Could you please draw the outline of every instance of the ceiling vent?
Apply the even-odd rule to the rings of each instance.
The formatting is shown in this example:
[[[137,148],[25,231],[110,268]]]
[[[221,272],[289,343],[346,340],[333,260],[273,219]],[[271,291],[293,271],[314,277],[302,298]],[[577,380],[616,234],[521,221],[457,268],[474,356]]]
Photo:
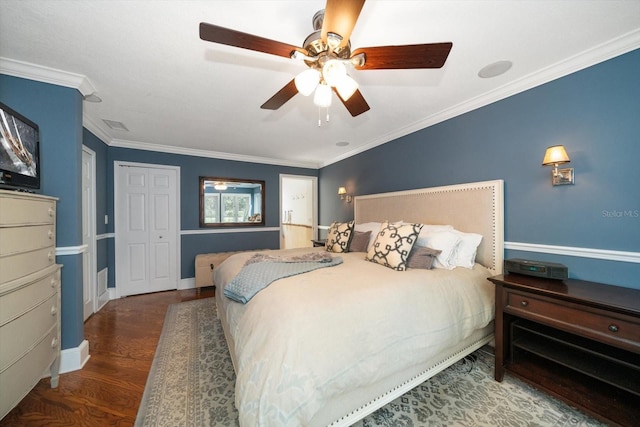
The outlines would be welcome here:
[[[125,131],[129,131],[128,129],[122,122],[109,120],[103,119],[103,120],[111,129],[116,130]]]

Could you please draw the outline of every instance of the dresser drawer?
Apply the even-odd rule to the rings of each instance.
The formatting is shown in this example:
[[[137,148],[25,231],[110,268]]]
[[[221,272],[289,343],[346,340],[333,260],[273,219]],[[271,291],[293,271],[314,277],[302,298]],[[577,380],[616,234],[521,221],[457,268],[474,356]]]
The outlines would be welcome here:
[[[58,291],[60,282],[60,265],[53,265],[27,277],[0,286],[0,327],[6,323],[18,317],[48,299]]]
[[[44,302],[28,312],[8,323],[0,327],[0,342],[2,342],[2,347],[0,347],[0,371],[4,370],[26,354],[32,348],[53,328],[57,326],[58,313],[59,309],[57,292]]]
[[[46,372],[47,369],[59,355],[59,351],[60,344],[57,335],[57,326],[52,328],[42,340],[38,342],[32,350],[9,367],[0,371],[0,414],[0,418],[10,411],[34,387]]]
[[[17,195],[10,197],[3,197],[0,201],[0,223],[4,226],[42,224],[53,224],[55,221],[55,200],[25,196]]]
[[[55,263],[55,247],[50,247],[37,250],[8,256],[0,257],[0,283],[4,283],[10,281],[23,277],[48,267]]]
[[[55,228],[53,224],[42,225],[26,227],[27,226],[4,228],[0,228],[0,256],[3,256],[20,253],[48,247],[55,246]]]
[[[508,291],[506,301],[505,312],[513,314],[555,327],[583,336],[636,352],[640,354],[640,319],[586,306],[563,303],[557,303],[553,300],[531,294]]]

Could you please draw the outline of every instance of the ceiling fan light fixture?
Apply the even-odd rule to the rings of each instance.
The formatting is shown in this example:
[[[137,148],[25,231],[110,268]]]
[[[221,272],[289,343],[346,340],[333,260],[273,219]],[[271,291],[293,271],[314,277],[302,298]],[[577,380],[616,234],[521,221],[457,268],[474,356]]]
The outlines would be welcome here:
[[[335,48],[339,46],[343,38],[338,34],[332,32],[328,32],[327,35],[327,44],[332,52]]]
[[[320,72],[315,69],[307,69],[296,76],[294,80],[297,89],[299,93],[305,96],[309,96],[316,88],[320,80]]]
[[[336,89],[342,100],[347,101],[355,92],[358,88],[358,83],[354,79],[347,75],[346,74],[336,86]]]
[[[346,68],[342,62],[336,59],[332,59],[327,61],[323,67],[322,71],[323,77],[326,82],[329,86],[336,87],[347,75]]]
[[[324,83],[320,83],[317,87],[314,96],[314,104],[319,107],[327,108],[331,105],[332,97],[332,91],[330,86]]]

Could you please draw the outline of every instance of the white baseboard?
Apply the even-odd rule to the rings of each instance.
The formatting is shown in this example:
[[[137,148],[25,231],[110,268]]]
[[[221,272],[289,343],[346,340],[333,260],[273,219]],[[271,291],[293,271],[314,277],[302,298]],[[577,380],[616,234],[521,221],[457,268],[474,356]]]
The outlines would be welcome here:
[[[78,347],[75,348],[65,349],[61,351],[60,362],[60,373],[65,373],[75,371],[81,369],[90,358],[89,351],[89,344],[87,340],[83,340]]]
[[[196,287],[195,284],[195,277],[191,278],[189,278],[181,279],[178,284],[178,290],[188,289],[192,289]]]

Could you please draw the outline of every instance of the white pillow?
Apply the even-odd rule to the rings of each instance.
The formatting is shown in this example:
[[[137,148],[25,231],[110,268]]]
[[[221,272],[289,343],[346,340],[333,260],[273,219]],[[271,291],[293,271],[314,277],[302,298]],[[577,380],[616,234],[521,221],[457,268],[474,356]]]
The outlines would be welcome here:
[[[450,225],[440,225],[428,224],[424,224],[422,230],[421,228],[421,233],[425,233],[432,232],[441,231],[454,230],[454,227]]]
[[[475,233],[465,233],[456,230],[456,232],[460,238],[457,248],[456,247],[454,264],[457,266],[472,269],[474,265],[478,247],[482,240],[483,236]]]
[[[456,259],[456,248],[461,239],[458,232],[455,230],[442,230],[423,233],[421,232],[418,237],[416,245],[423,246],[442,251],[436,257],[434,265],[437,268],[443,268],[451,270],[456,267],[455,261]]]

